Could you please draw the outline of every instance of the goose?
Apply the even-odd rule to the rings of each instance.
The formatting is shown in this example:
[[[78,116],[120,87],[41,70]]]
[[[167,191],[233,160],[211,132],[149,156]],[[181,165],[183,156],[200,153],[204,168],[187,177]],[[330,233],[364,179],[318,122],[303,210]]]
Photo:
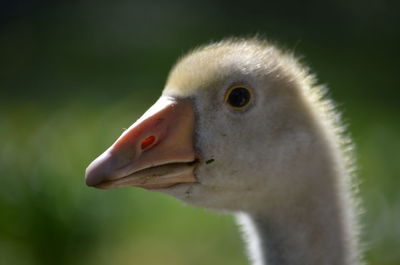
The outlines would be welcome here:
[[[257,38],[231,38],[196,48],[178,61],[171,71],[160,98],[103,153],[86,168],[86,185],[104,189],[133,186],[164,193],[193,206],[206,208],[234,215],[242,231],[250,261],[254,265],[347,265],[361,264],[361,252],[359,247],[358,202],[354,177],[351,168],[351,142],[344,134],[344,128],[331,100],[326,97],[326,88],[317,84],[314,75],[291,53],[283,50],[268,41]]]

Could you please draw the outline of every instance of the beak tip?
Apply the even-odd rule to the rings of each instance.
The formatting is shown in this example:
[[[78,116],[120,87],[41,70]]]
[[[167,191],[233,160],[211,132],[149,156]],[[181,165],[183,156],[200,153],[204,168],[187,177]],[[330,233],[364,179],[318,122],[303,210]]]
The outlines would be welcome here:
[[[91,170],[93,169],[89,166],[86,170],[85,175],[85,182],[87,186],[91,186],[91,187],[95,186],[95,185],[100,183],[102,178],[97,175],[99,174],[96,174],[95,170]]]
[[[106,179],[110,172],[110,162],[112,162],[109,154],[103,154],[97,158],[86,168],[85,175],[85,181],[87,186],[91,186],[92,187],[97,185],[104,181]]]

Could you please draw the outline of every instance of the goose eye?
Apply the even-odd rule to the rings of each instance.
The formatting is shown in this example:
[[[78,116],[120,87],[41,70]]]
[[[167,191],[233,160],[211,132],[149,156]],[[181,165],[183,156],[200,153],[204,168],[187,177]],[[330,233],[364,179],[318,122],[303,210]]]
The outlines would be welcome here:
[[[244,86],[235,86],[228,89],[228,90],[225,96],[225,103],[235,110],[240,110],[246,108],[249,104],[251,100],[252,96],[252,93],[250,89]]]

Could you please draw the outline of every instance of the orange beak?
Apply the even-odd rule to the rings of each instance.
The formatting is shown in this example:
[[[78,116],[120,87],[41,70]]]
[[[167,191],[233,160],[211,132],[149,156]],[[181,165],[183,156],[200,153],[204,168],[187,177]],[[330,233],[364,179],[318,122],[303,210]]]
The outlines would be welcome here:
[[[173,98],[162,96],[145,114],[121,135],[114,144],[88,166],[86,170],[86,184],[99,188],[110,188],[134,186],[150,189],[162,189],[183,183],[192,183],[197,181],[194,172],[196,158],[193,145],[194,116],[192,102],[188,100],[177,100]]]

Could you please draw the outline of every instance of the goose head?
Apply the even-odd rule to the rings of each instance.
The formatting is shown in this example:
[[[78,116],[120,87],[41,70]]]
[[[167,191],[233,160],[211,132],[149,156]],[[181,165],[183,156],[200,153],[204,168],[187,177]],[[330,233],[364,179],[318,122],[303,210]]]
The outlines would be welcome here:
[[[256,208],[275,203],[286,197],[293,197],[306,191],[310,181],[304,165],[308,163],[318,163],[322,158],[316,157],[317,137],[315,120],[304,93],[312,85],[312,79],[307,72],[293,57],[282,52],[270,44],[262,41],[245,39],[243,40],[228,40],[198,48],[181,59],[171,71],[160,99],[137,121],[118,138],[114,144],[88,166],[86,173],[86,183],[91,186],[102,188],[109,188],[135,186],[165,193],[193,205],[227,211],[256,211]]]

